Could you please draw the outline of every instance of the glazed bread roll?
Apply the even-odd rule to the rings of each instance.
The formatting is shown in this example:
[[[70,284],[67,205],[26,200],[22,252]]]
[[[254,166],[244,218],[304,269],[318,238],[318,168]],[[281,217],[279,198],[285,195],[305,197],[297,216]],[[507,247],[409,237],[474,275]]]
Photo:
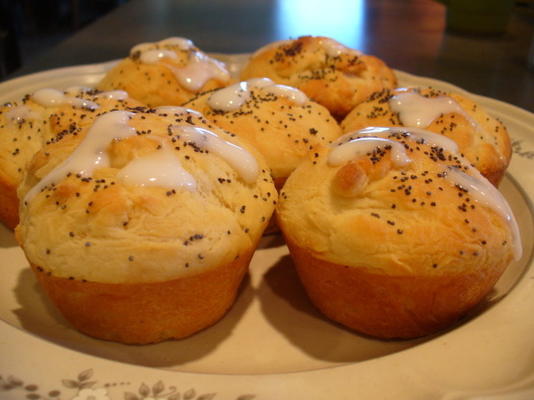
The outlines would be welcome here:
[[[253,149],[241,144],[235,136],[212,125],[199,113],[178,107],[164,107],[156,109],[137,109],[133,111],[113,111],[100,115],[93,124],[80,132],[48,145],[34,156],[19,193],[21,200],[21,219],[16,235],[42,286],[57,307],[75,328],[93,337],[126,343],[151,343],[190,335],[216,322],[232,304],[258,241],[273,211],[277,195],[264,161]]]
[[[330,38],[324,37],[303,36],[297,39],[274,42],[258,50],[245,65],[241,73],[241,79],[245,80],[255,77],[267,77],[278,83],[295,87],[307,94],[310,98],[326,107],[336,118],[341,119],[355,106],[369,97],[373,92],[396,86],[396,78],[394,73],[382,60],[347,47]]]
[[[121,91],[103,92],[86,88],[77,87],[61,91],[54,89],[41,89],[25,96],[21,100],[7,103],[0,107],[0,221],[12,229],[18,224],[18,207],[17,188],[22,180],[27,166],[33,156],[44,144],[48,142],[61,140],[64,136],[77,134],[83,126],[89,124],[98,113],[108,111],[112,109],[122,109],[138,106],[142,104],[129,98],[126,92]]]
[[[442,91],[431,88],[399,88],[392,90],[388,89],[375,93],[367,100],[354,108],[341,123],[344,132],[349,132],[371,126],[391,126],[418,127],[447,136],[458,144],[460,152],[490,181],[496,186],[500,182],[510,161],[512,152],[510,140],[506,128],[501,121],[491,116],[480,106],[464,95]]]
[[[342,137],[331,146],[324,147],[296,169],[284,186],[277,209],[278,223],[283,233],[300,278],[312,302],[328,317],[359,332],[380,338],[412,338],[433,333],[450,326],[485,297],[511,261],[521,256],[521,245],[518,228],[508,204],[494,186],[458,154],[455,143],[443,136],[414,128],[369,128]]]
[[[233,132],[255,146],[264,157],[270,169],[277,188],[281,188],[286,179],[309,152],[314,150],[319,144],[328,144],[341,135],[341,128],[325,107],[308,99],[306,95],[297,89],[283,85],[276,84],[268,78],[254,78],[247,81],[240,82],[231,86],[202,94],[185,105],[198,110],[217,125]]]
[[[102,90],[114,90],[119,89],[127,91],[134,98],[149,106],[154,107],[165,105],[180,105],[194,97],[197,93],[226,86],[230,83],[230,74],[224,63],[208,56],[200,50],[188,39],[176,37],[172,37],[155,43],[142,43],[132,48],[129,56],[121,61],[107,73],[97,87]]]

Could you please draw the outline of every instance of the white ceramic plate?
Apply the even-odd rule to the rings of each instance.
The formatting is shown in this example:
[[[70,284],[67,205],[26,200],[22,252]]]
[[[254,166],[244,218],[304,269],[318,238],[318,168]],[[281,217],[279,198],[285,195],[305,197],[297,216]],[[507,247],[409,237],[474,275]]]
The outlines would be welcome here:
[[[298,281],[285,247],[278,236],[267,237],[253,259],[247,279],[234,306],[226,317],[214,326],[188,339],[146,346],[129,346],[92,339],[73,330],[43,295],[10,231],[0,226],[0,254],[2,278],[0,284],[0,400],[19,400],[57,399],[96,400],[323,399],[492,399],[526,400],[534,398],[534,274],[532,259],[534,231],[532,200],[534,196],[534,114],[492,99],[470,95],[507,125],[513,140],[514,157],[501,189],[512,206],[520,225],[524,249],[524,257],[509,268],[485,303],[461,324],[439,335],[413,341],[381,341],[355,334],[323,318],[309,303]],[[0,102],[6,102],[43,87],[93,86],[111,66],[111,63],[64,68],[30,75],[0,84]],[[449,84],[396,71],[402,86],[429,85],[447,90],[462,90]],[[243,55],[219,56],[237,70],[244,60]]]

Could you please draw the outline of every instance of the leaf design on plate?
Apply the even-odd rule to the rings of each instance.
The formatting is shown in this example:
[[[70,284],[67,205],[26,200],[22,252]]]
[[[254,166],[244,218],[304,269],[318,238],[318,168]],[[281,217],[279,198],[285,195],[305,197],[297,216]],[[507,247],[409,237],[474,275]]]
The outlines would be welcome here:
[[[143,397],[148,397],[150,393],[150,388],[144,383],[142,383],[139,388],[138,390],[139,394]]]
[[[194,398],[196,394],[195,390],[193,388],[191,389],[190,389],[184,393],[183,398],[185,400],[190,400]]]
[[[78,374],[78,379],[80,382],[85,381],[92,377],[93,373],[93,369],[88,369],[83,371]]]
[[[62,384],[66,387],[71,389],[78,388],[79,386],[79,382],[75,380],[69,379],[63,379],[62,382]]]
[[[124,395],[124,400],[140,400],[140,399],[135,393],[129,392],[125,392]]]
[[[255,398],[256,398],[256,396],[252,394],[247,394],[239,396],[236,400],[251,400]]]
[[[155,384],[153,385],[152,390],[153,395],[156,396],[162,392],[164,391],[165,387],[162,381],[160,380]]]

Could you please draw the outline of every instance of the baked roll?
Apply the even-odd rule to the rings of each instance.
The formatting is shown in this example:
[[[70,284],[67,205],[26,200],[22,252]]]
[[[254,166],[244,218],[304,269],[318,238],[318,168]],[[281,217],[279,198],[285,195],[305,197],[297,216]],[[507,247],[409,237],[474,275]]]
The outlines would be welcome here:
[[[521,256],[520,234],[512,212],[500,192],[460,155],[454,142],[443,136],[414,128],[369,128],[343,136],[331,146],[322,148],[299,166],[286,182],[277,207],[278,223],[283,233],[300,278],[312,302],[329,318],[359,332],[379,338],[413,338],[433,333],[450,326],[481,301],[491,289],[511,261]]]
[[[190,335],[213,324],[223,316],[233,302],[252,255],[273,211],[277,195],[265,162],[255,150],[244,145],[233,135],[212,125],[200,113],[177,107],[163,107],[158,109],[138,109],[134,111],[113,111],[100,115],[93,124],[80,132],[48,145],[33,158],[19,193],[21,200],[21,220],[15,233],[40,283],[52,301],[74,327],[93,337],[125,343],[151,343]]]
[[[430,88],[398,88],[393,90],[386,89],[371,95],[369,99],[354,108],[341,123],[344,132],[349,132],[371,126],[392,126],[417,127],[447,136],[458,144],[460,152],[490,181],[495,185],[499,184],[508,166],[512,153],[510,139],[506,128],[502,122],[488,114],[481,106],[462,94],[447,92]]]
[[[65,136],[78,134],[82,127],[90,123],[98,114],[115,108],[120,109],[139,106],[140,103],[129,98],[126,92],[120,91],[103,92],[86,88],[74,87],[64,91],[48,88],[39,90],[19,100],[4,104],[0,108],[0,221],[12,229],[18,224],[18,208],[17,187],[23,179],[23,175],[29,162],[33,156],[45,143],[60,140]]]
[[[158,42],[138,44],[132,48],[128,57],[122,60],[108,72],[96,87],[101,90],[125,90],[134,98],[149,106],[154,107],[166,105],[180,105],[194,97],[197,93],[226,86],[230,83],[230,74],[224,63],[210,57],[200,50],[188,39],[177,37],[172,37]]]
[[[378,58],[347,47],[330,38],[317,36],[304,36],[293,40],[286,40],[272,43],[260,49],[254,53],[245,65],[241,73],[241,79],[245,80],[255,77],[267,77],[278,83],[298,88],[308,95],[313,100],[325,106],[337,119],[341,119],[355,106],[369,97],[373,92],[396,86],[396,77],[393,71],[383,61]]]
[[[300,90],[283,85],[276,84],[268,78],[254,78],[224,88],[202,94],[186,104],[186,106],[199,111],[215,124],[236,134],[257,148],[264,157],[274,179],[277,188],[281,188],[289,175],[304,158],[308,152],[312,151],[320,144],[327,144],[341,136],[341,128],[326,108],[311,100]]]

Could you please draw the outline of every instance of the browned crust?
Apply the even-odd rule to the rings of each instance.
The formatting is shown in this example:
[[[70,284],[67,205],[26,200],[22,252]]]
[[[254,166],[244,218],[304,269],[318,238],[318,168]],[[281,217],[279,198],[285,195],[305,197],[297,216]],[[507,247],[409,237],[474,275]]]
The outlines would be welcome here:
[[[251,250],[228,264],[219,266],[199,274],[169,281],[150,283],[118,284],[87,282],[72,279],[55,277],[47,273],[40,267],[32,266],[37,278],[47,294],[68,321],[78,330],[92,337],[130,344],[143,344],[154,343],[169,339],[184,338],[212,325],[220,319],[232,305],[236,297],[239,286],[247,270],[253,251]]]
[[[16,227],[19,221],[18,211],[18,207],[19,203],[16,191],[16,187],[8,182],[3,178],[0,172],[0,221],[5,224],[8,228],[13,229]]]
[[[390,276],[373,272],[366,268],[341,265],[318,259],[286,238],[288,246],[299,276],[311,300],[322,313],[331,319],[359,332],[380,338],[413,338],[431,334],[450,326],[482,300],[489,292],[505,269],[506,264],[502,263],[490,269],[478,270],[457,274],[445,274],[429,276]]]

